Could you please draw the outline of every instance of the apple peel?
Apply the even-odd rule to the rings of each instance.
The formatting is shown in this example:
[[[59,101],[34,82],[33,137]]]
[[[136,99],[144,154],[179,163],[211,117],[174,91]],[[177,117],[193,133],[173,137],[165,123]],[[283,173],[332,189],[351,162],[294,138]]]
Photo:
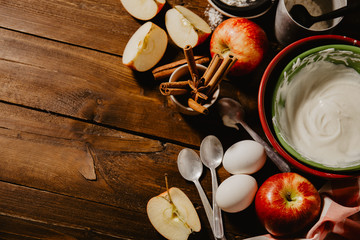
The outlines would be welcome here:
[[[179,240],[186,240],[192,232],[199,232],[201,229],[201,225],[200,220],[196,211],[192,203],[185,193],[178,188],[172,187],[167,191],[161,194],[150,199],[147,205],[147,214],[149,219],[151,223],[158,232],[163,236],[168,239]]]
[[[301,232],[310,226],[320,215],[322,202],[319,193],[309,180],[302,176],[296,173],[289,172],[276,174],[267,179],[260,187],[255,198],[255,208],[259,219],[269,233],[275,236],[289,236]]]
[[[230,54],[234,55],[238,60],[230,70],[228,75],[235,76],[242,76],[251,73],[259,66],[263,59],[268,47],[268,40],[265,31],[258,25],[254,22],[248,19],[239,17],[233,17],[224,21],[219,25],[215,29],[210,40],[210,53],[212,57],[216,54],[219,54],[224,57]]]

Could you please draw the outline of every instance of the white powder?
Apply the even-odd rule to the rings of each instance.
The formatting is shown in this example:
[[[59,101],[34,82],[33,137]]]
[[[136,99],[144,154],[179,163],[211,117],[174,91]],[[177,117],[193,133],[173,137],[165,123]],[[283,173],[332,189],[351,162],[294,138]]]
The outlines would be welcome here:
[[[248,6],[252,4],[252,3],[256,1],[257,0],[220,0],[224,3],[231,6],[242,7]]]
[[[208,23],[211,29],[214,30],[223,20],[223,15],[218,11],[215,8],[208,6],[205,11],[204,14],[208,19]]]
[[[294,4],[300,4],[304,6],[312,16],[318,16],[323,14],[323,12],[321,8],[315,1],[311,0],[285,0],[285,5],[287,10],[290,11]],[[315,30],[321,30],[325,29],[329,27],[329,24],[325,21],[321,21],[323,22],[318,22],[314,24],[310,27],[310,29]]]

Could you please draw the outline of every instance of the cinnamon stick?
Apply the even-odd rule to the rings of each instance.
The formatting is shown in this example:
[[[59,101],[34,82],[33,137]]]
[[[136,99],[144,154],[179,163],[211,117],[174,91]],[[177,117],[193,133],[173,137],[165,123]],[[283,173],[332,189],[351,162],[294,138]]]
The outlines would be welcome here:
[[[178,81],[176,82],[164,82],[160,84],[160,88],[162,89],[167,88],[185,88],[189,87],[188,81]]]
[[[209,89],[207,93],[207,96],[211,96],[224,77],[233,65],[237,60],[237,58],[236,57],[232,55],[228,55],[227,58],[226,56],[220,66],[211,79],[208,85],[209,85]]]
[[[191,108],[195,111],[205,115],[208,114],[208,109],[199,103],[194,100],[195,99],[189,98],[188,100],[188,104],[190,108]]]
[[[189,91],[188,89],[176,88],[167,88],[164,92],[163,96],[164,95],[183,95],[188,93]]]
[[[180,59],[182,60],[175,61],[171,63],[166,64],[153,69],[152,73],[155,80],[162,80],[168,78],[178,67],[187,63],[187,60],[185,59]],[[210,62],[210,58],[205,56],[194,56],[195,63],[200,64],[206,64]]]
[[[185,45],[184,52],[185,58],[187,62],[189,70],[189,71],[191,78],[194,80],[195,84],[199,76],[198,71],[194,57],[193,53],[193,49],[191,45],[187,45],[186,47]]]
[[[189,86],[188,81],[181,81],[177,82],[165,82],[161,83],[159,87],[160,91],[163,95],[170,95],[171,93],[176,93],[177,96],[178,95],[182,92],[187,93],[189,88]],[[170,90],[172,89],[183,89],[187,91],[174,90]]]
[[[202,77],[202,81],[204,86],[208,85],[211,79],[219,67],[222,61],[223,61],[223,57],[221,55],[217,54],[216,53],[210,62],[208,67]]]

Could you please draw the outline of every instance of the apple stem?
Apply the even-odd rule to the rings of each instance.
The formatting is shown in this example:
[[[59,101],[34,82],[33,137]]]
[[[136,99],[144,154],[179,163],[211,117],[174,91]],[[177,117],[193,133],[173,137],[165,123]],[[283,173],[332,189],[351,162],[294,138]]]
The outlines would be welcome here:
[[[165,174],[165,178],[166,190],[168,194],[170,204],[171,203],[173,203],[171,197],[168,186],[168,177],[167,179],[168,174],[166,172]]]
[[[292,201],[291,194],[292,193],[288,192],[286,194],[286,198],[288,201]]]
[[[230,48],[224,48],[221,52],[222,54],[226,54],[225,53],[230,51]]]
[[[188,228],[189,228],[192,233],[193,230],[192,229],[186,222],[180,214],[177,208],[173,202],[172,201],[171,196],[169,191],[168,182],[168,177],[167,179],[168,174],[166,173],[164,174],[165,178],[166,190],[168,194],[170,204],[171,204],[173,208],[172,213],[173,217],[178,217],[181,222]]]

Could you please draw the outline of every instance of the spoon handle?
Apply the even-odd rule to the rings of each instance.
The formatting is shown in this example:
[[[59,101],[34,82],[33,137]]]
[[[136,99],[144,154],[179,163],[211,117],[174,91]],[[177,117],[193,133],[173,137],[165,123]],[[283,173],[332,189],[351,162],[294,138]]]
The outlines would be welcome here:
[[[197,189],[201,200],[204,207],[205,212],[207,216],[209,223],[214,234],[215,236],[214,230],[214,226],[213,211],[205,193],[198,180],[195,180],[193,181]]]
[[[360,6],[359,2],[355,2],[354,4],[345,6],[345,7],[340,8],[330,12],[324,14],[319,16],[314,17],[315,20],[316,18],[316,21],[321,21],[330,19],[342,16],[346,13],[350,13],[358,10]]]
[[[289,172],[291,171],[289,165],[275,152],[274,151],[260,136],[248,126],[245,122],[241,121],[239,122],[238,122],[249,134],[255,141],[263,145],[268,156],[278,168],[281,172]]]
[[[224,235],[223,224],[222,220],[221,211],[217,204],[215,199],[216,193],[218,186],[217,178],[216,176],[216,172],[214,168],[210,168],[211,173],[212,185],[212,197],[213,211],[214,225],[214,229],[215,237],[218,239],[224,239]]]

